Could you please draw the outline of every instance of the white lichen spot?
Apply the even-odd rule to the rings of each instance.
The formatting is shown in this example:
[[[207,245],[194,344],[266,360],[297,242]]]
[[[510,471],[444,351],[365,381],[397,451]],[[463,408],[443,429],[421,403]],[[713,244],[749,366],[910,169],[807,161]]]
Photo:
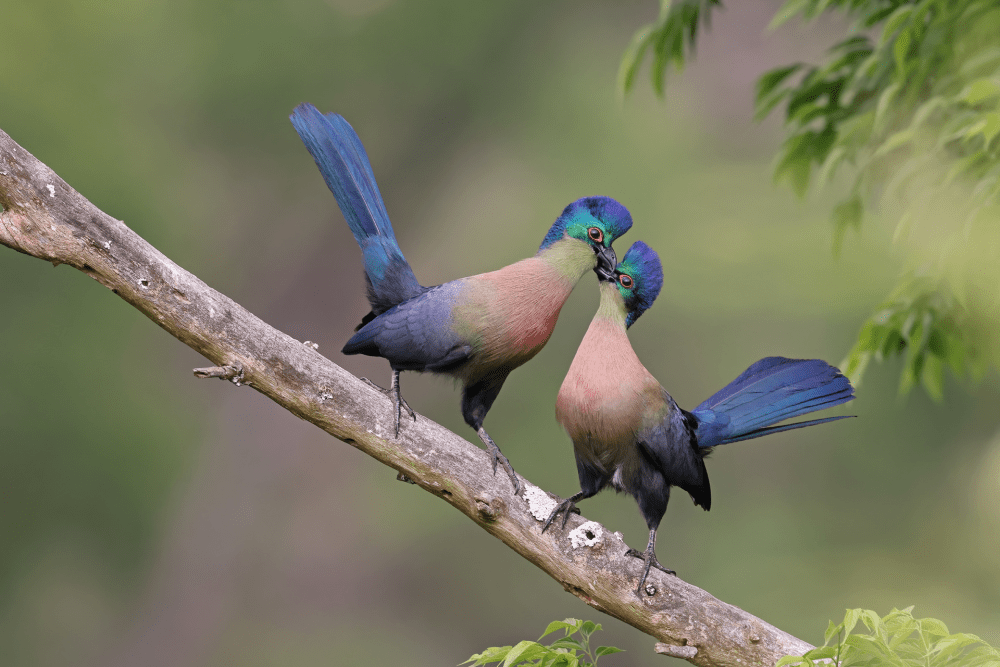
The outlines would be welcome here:
[[[582,547],[592,548],[601,543],[603,539],[603,528],[598,522],[590,521],[581,525],[569,533],[569,538],[574,549]]]
[[[528,505],[529,511],[536,520],[541,521],[546,521],[558,504],[551,496],[540,488],[529,483],[525,483],[524,498]]]
[[[55,188],[52,184],[47,184],[46,187],[48,189],[50,198],[54,198],[55,196]]]
[[[107,250],[109,250],[111,246],[111,242],[109,241],[105,241],[103,245],[103,247]]]

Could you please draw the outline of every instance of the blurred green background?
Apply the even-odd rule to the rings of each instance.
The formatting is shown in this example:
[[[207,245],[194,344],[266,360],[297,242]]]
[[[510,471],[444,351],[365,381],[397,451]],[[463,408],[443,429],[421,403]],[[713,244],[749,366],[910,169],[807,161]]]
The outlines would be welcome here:
[[[642,87],[622,105],[615,90],[616,66],[634,30],[657,15],[656,2],[469,3],[452,0],[120,1],[6,0],[0,52],[0,127],[106,212],[124,221],[168,256],[269,322],[354,372],[384,382],[389,369],[383,360],[341,356],[338,351],[366,309],[359,253],[328,191],[286,117],[302,100],[348,117],[367,147],[402,247],[424,285],[489,270],[530,255],[564,205],[581,196],[604,193],[625,202],[637,222],[618,250],[641,238],[660,251],[666,288],[630,336],[639,356],[682,405],[692,407],[766,354],[842,360],[861,323],[894,284],[902,262],[874,225],[847,239],[840,260],[831,254],[830,199],[799,200],[771,183],[771,160],[782,137],[776,124],[751,122],[753,82],[767,68],[819,55],[837,27],[823,22],[765,30],[778,0],[745,0],[718,14],[691,67],[671,79],[664,102]],[[605,624],[598,642],[628,649],[601,661],[610,665],[663,665],[650,638],[591,609],[438,499],[394,480],[394,472],[285,412],[249,389],[193,378],[190,369],[205,362],[93,280],[0,248],[0,420],[0,661],[5,665],[455,665],[483,648],[536,637],[550,620],[576,615]],[[657,553],[685,579],[812,643],[846,607],[917,606],[916,612],[1000,644],[1000,388],[994,376],[973,391],[950,382],[941,405],[917,391],[904,402],[896,396],[898,366],[870,369],[846,422],[721,448],[709,462],[716,499],[709,515],[674,494]],[[566,306],[552,340],[536,360],[512,375],[486,424],[520,473],[561,496],[578,489],[570,442],[554,420],[554,396],[597,303],[593,278],[585,278]],[[450,381],[407,374],[403,394],[415,409],[468,437]],[[647,531],[632,500],[606,493],[584,504],[584,512],[640,547]]]

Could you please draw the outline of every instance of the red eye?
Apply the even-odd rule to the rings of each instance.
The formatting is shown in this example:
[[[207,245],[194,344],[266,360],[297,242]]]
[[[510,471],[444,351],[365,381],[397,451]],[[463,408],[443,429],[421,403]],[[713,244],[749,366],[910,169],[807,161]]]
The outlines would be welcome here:
[[[633,279],[627,274],[621,274],[619,277],[619,281],[622,286],[627,289],[631,289],[633,286]]]
[[[603,242],[603,233],[601,229],[596,227],[590,227],[588,231],[589,238],[596,242],[601,243]]]

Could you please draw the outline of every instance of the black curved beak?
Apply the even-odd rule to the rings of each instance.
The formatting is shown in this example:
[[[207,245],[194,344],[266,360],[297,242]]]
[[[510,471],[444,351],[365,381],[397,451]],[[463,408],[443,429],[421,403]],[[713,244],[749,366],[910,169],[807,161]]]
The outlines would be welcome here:
[[[612,247],[602,247],[595,250],[597,255],[597,265],[594,270],[600,281],[612,281],[616,280],[614,271],[617,265],[617,257]]]

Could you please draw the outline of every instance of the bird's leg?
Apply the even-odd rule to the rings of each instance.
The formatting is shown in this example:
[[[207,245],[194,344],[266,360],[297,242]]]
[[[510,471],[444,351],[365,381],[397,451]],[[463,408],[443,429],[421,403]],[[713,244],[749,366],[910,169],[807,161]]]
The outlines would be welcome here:
[[[541,532],[544,533],[562,511],[565,513],[561,528],[565,529],[569,516],[573,513],[580,514],[580,511],[576,505],[576,502],[584,498],[585,494],[581,491],[569,498],[562,501],[552,512],[545,523]]]
[[[670,575],[676,575],[676,572],[663,566],[657,560],[654,549],[655,545],[656,530],[651,528],[650,536],[646,551],[643,553],[631,548],[629,548],[625,555],[643,559],[645,566],[636,591],[637,595],[642,596],[643,586],[651,568],[654,567]]]
[[[415,423],[417,415],[401,396],[399,379],[401,371],[393,370],[390,385],[390,389],[385,389],[365,377],[360,378],[365,383],[389,397],[394,401],[395,412],[394,427],[395,437],[398,438],[401,418],[401,408],[405,408],[412,418]]]
[[[406,410],[410,415],[415,423],[417,415],[401,396],[400,387],[400,371],[394,370],[392,375],[391,386],[391,391],[395,401],[395,434],[398,439],[401,414],[401,407],[405,407]]]
[[[520,483],[509,461],[485,430],[480,426],[477,431],[478,435],[487,447],[487,451],[492,457],[492,468],[495,476],[498,463],[502,463],[505,470],[513,483],[515,496],[520,493]]]

